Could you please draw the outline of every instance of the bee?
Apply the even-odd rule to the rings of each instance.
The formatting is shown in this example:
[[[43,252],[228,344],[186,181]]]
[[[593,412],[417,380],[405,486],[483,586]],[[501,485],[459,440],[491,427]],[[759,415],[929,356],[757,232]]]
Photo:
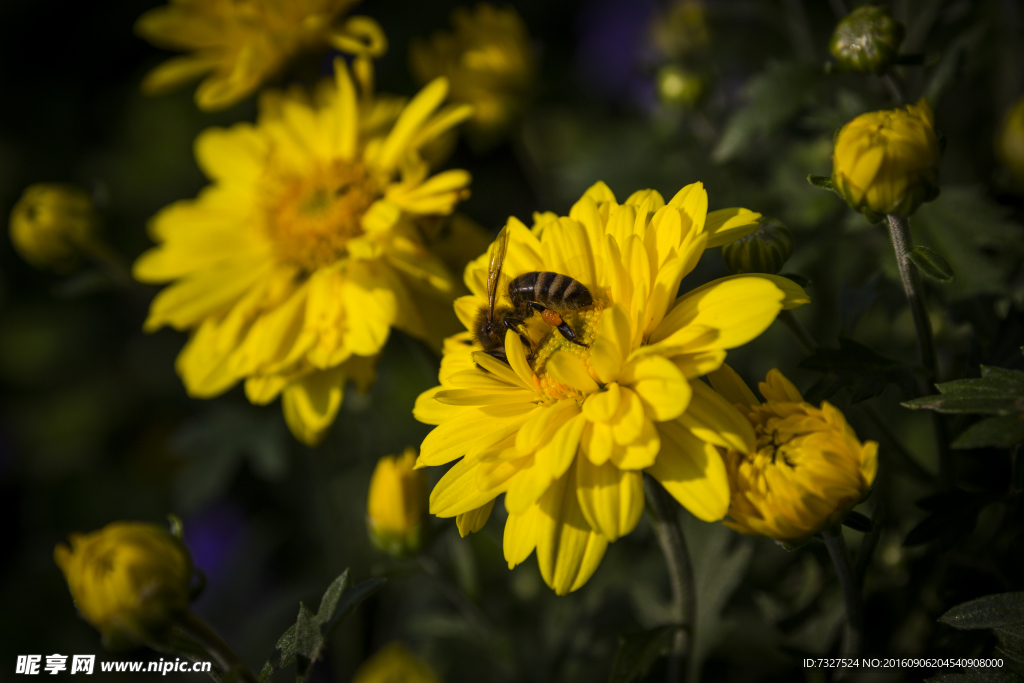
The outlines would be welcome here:
[[[532,344],[522,329],[526,322],[535,312],[540,312],[545,323],[557,328],[566,340],[581,346],[589,346],[578,339],[578,335],[562,317],[561,313],[578,310],[593,304],[593,299],[587,287],[571,277],[557,273],[537,271],[519,275],[510,281],[506,292],[511,306],[497,306],[499,280],[507,252],[509,237],[508,228],[503,228],[497,238],[491,253],[487,282],[488,305],[480,309],[475,326],[475,335],[485,352],[508,364],[504,342],[506,332],[512,330],[519,335],[525,346],[532,348]]]

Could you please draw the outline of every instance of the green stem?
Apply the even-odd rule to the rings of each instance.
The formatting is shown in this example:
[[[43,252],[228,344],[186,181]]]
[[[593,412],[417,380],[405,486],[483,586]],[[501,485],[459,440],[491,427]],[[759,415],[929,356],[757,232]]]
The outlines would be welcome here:
[[[908,218],[889,214],[887,218],[891,238],[904,289],[912,314],[916,331],[921,364],[927,376],[918,383],[919,394],[923,396],[931,393],[931,389],[938,378],[938,366],[934,338],[919,272],[910,260],[909,255],[913,247]],[[939,456],[940,481],[948,488],[952,482],[952,467],[944,425],[940,413],[932,412],[933,427]]]
[[[689,646],[695,629],[696,590],[689,555],[677,517],[673,500],[664,489],[649,476],[645,474],[645,491],[652,515],[652,525],[666,561],[672,597],[671,612],[673,621],[678,627],[670,654],[667,679],[668,683],[677,683],[683,679]]]
[[[248,669],[232,649],[215,630],[199,617],[188,610],[179,620],[178,625],[191,637],[204,647],[226,674],[233,671],[238,672],[242,680],[248,683],[256,683],[257,679]]]
[[[905,97],[903,88],[899,81],[891,72],[886,72],[882,77],[883,82],[890,95],[898,106],[902,106],[905,101]]]
[[[842,591],[847,617],[847,627],[844,634],[843,656],[854,657],[860,653],[863,637],[863,612],[860,588],[853,569],[847,547],[840,528],[826,531],[821,534],[836,570]]]
[[[919,273],[909,258],[913,245],[908,219],[891,214],[887,216],[889,229],[904,290],[911,309],[916,330],[921,363],[927,374],[929,384],[937,379],[937,360],[933,334],[925,300],[924,292]],[[930,392],[930,387],[924,390]]]

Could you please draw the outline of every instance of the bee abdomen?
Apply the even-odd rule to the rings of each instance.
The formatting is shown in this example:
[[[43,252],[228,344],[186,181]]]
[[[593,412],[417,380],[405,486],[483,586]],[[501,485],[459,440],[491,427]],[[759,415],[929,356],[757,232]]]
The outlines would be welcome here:
[[[535,303],[557,310],[573,310],[592,305],[593,299],[588,289],[578,281],[568,276],[551,272],[531,272],[518,276],[509,283],[509,297],[514,306]]]

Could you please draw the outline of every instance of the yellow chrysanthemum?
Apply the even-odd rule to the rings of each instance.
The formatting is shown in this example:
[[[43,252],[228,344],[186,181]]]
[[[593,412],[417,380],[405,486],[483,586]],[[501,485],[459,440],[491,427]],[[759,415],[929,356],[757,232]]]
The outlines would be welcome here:
[[[542,577],[560,595],[581,587],[595,571],[608,543],[633,530],[644,508],[643,473],[650,472],[681,503],[703,520],[719,520],[728,508],[730,484],[716,444],[749,453],[755,447],[753,430],[737,411],[702,382],[691,380],[721,366],[728,349],[744,344],[764,332],[781,310],[807,302],[804,291],[787,279],[766,275],[733,276],[717,280],[676,299],[681,279],[692,270],[706,248],[719,246],[754,230],[759,214],[741,208],[707,212],[707,194],[699,182],[684,188],[667,204],[654,190],[638,191],[621,206],[604,183],[597,183],[574,205],[568,217],[537,213],[532,230],[511,217],[507,225],[509,241],[503,273],[507,279],[532,271],[549,271],[573,277],[591,292],[595,305],[562,316],[588,346],[573,345],[535,315],[527,322],[532,361],[518,333],[504,336],[508,365],[483,352],[469,331],[446,340],[438,386],[419,396],[414,413],[421,422],[438,425],[423,441],[418,466],[437,466],[462,458],[444,475],[431,494],[430,512],[442,517],[458,516],[460,527],[480,528],[494,499],[504,492],[508,518],[504,534],[505,557],[511,567],[522,562],[536,549]],[[487,254],[468,265],[464,278],[472,294],[456,300],[456,312],[469,330],[486,301]],[[502,281],[499,305],[507,305]]]
[[[365,59],[382,55],[387,47],[385,36],[377,23],[366,17],[352,17],[341,26],[338,19],[359,0],[170,0],[168,5],[152,9],[140,17],[135,26],[136,33],[157,47],[191,53],[169,59],[151,71],[142,82],[143,92],[153,95],[162,94],[209,74],[196,91],[195,100],[200,109],[210,111],[225,108],[248,96],[278,72],[288,60],[304,50],[330,46]]]
[[[88,193],[74,186],[54,183],[38,183],[27,187],[11,211],[9,228],[11,243],[24,259],[37,268],[68,272],[81,262],[83,253],[94,252],[102,248],[99,236],[99,215]]]
[[[796,387],[775,368],[758,387],[766,402],[761,403],[731,368],[724,366],[709,375],[713,387],[731,402],[749,419],[757,438],[756,450],[746,453],[723,448],[732,494],[726,525],[743,533],[764,535],[789,544],[798,544],[818,532],[837,524],[868,492],[876,476],[878,443],[871,441],[861,443],[838,409],[824,401],[819,409],[805,402]]]
[[[420,40],[412,42],[409,50],[411,71],[421,84],[440,76],[448,77],[452,86],[452,101],[474,104],[475,113],[468,129],[476,144],[485,147],[500,138],[521,115],[529,99],[536,75],[536,66],[526,25],[512,7],[497,8],[482,2],[472,11],[459,7],[453,12],[451,21],[454,33],[436,32],[429,42]]]
[[[436,345],[457,324],[448,312],[459,287],[449,269],[422,245],[417,218],[448,214],[468,192],[469,173],[453,169],[431,176],[417,150],[472,114],[468,106],[441,107],[448,85],[440,78],[423,89],[384,131],[374,111],[360,108],[353,83],[343,62],[337,60],[335,87],[320,92],[320,103],[313,105],[294,92],[268,100],[256,125],[245,124],[202,132],[195,145],[198,163],[213,181],[195,200],[180,201],[160,211],[149,227],[157,247],[140,256],[133,274],[143,282],[175,282],[155,297],[144,329],[152,331],[164,325],[194,332],[176,364],[191,396],[212,398],[244,379],[249,400],[262,405],[282,395],[286,420],[296,437],[315,445],[335,418],[348,379],[365,386],[372,381],[374,363],[393,326]]]

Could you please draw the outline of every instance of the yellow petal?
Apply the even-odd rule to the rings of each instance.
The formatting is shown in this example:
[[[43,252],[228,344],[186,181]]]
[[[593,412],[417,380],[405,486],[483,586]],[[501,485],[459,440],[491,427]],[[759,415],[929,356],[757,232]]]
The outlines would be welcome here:
[[[411,141],[424,123],[445,99],[448,91],[448,80],[442,77],[434,80],[422,89],[403,110],[391,131],[378,152],[374,165],[386,172],[395,168],[409,149]]]
[[[609,541],[614,541],[632,531],[636,526],[644,510],[644,490],[642,473],[637,471],[624,471],[610,463],[595,467],[587,458],[577,462],[577,494],[580,507],[590,526],[599,532]]]
[[[470,447],[485,437],[500,436],[489,443],[495,443],[503,438],[497,430],[518,429],[534,409],[543,410],[530,403],[471,408],[445,421],[429,433],[422,442],[418,466],[433,466],[445,464],[467,453]]]
[[[166,95],[184,84],[197,79],[215,68],[217,64],[216,60],[204,55],[186,55],[174,57],[163,62],[150,71],[144,78],[141,85],[141,89],[144,94],[152,96]]]
[[[503,539],[503,551],[510,570],[527,559],[536,547],[538,529],[542,518],[539,505],[533,505],[521,514],[509,514],[505,524]]]
[[[719,247],[737,240],[753,232],[758,226],[757,220],[761,214],[742,208],[727,208],[708,213],[705,229],[709,238],[705,248]]]
[[[756,406],[760,403],[754,394],[738,374],[730,366],[723,364],[718,370],[708,373],[708,378],[713,389],[734,405]]]
[[[656,460],[660,447],[660,438],[653,422],[645,417],[643,421],[639,437],[627,446],[616,445],[612,450],[611,460],[619,469],[632,470],[643,469],[652,465]]]
[[[689,403],[691,392],[689,384],[681,371],[669,360],[661,356],[651,355],[632,360],[623,367],[619,377],[619,382],[635,391],[643,405],[648,416],[655,421],[662,421],[674,419],[683,413]]]
[[[547,584],[560,596],[581,588],[596,570],[605,552],[608,541],[590,528],[580,508],[575,489],[575,472],[571,469],[551,486],[540,501],[541,518],[537,527],[537,558],[542,576]]]
[[[371,262],[361,261],[351,263],[347,271],[342,290],[342,302],[346,312],[345,346],[354,354],[367,356],[376,354],[382,349],[389,336],[390,329],[395,320],[398,308],[396,291],[401,285],[388,266],[382,262]]]
[[[616,379],[631,348],[631,335],[629,320],[623,307],[619,304],[615,304],[601,312],[599,332],[591,350],[591,367],[601,382],[607,384]]]
[[[556,381],[573,388],[586,395],[598,391],[598,386],[588,372],[583,362],[578,356],[563,350],[556,353],[548,359],[544,367],[549,376]]]
[[[755,437],[751,423],[726,399],[700,380],[691,382],[693,394],[688,408],[678,420],[698,438],[721,447],[747,453],[754,451]]]
[[[782,308],[784,293],[772,281],[750,276],[716,280],[681,297],[650,336],[650,344],[672,349],[676,352],[696,353],[708,349],[731,349],[746,343],[760,335],[773,321]],[[695,340],[688,340],[693,325],[714,330],[714,335],[704,335]]]
[[[759,383],[759,390],[763,397],[768,401],[792,402],[799,403],[803,402],[802,395],[792,382],[787,379],[778,369],[771,369],[766,378],[766,382]]]
[[[584,402],[582,407],[584,415],[592,422],[608,423],[614,418],[618,411],[621,400],[621,392],[618,383],[607,384],[606,390],[589,395]]]
[[[438,425],[458,414],[467,411],[466,407],[441,403],[434,398],[437,393],[444,390],[444,386],[437,386],[422,393],[417,397],[413,411],[414,418],[426,424]]]
[[[615,445],[611,426],[604,423],[589,423],[584,430],[581,440],[581,445],[588,459],[597,466],[603,464],[611,458]]]
[[[555,434],[537,452],[536,457],[538,461],[549,469],[553,477],[559,477],[567,470],[574,460],[578,451],[582,433],[587,423],[587,419],[581,414],[573,403],[569,412],[576,412],[573,416],[561,426]]]
[[[630,389],[620,386],[621,398],[619,410],[611,426],[615,443],[621,445],[628,445],[639,439],[646,419],[643,404],[636,393]]]
[[[330,426],[333,422],[341,405],[346,377],[343,367],[326,370],[317,370],[285,387],[282,396],[282,407],[286,421],[293,435],[308,446],[315,446],[325,437]]]
[[[578,412],[575,401],[571,399],[564,399],[550,406],[543,406],[532,412],[529,417],[521,427],[516,437],[516,447],[519,453],[523,455],[535,452],[541,445],[546,443],[562,425]]]
[[[431,493],[429,507],[430,513],[443,518],[451,517],[470,512],[485,505],[501,493],[501,488],[487,490],[479,488],[476,470],[480,463],[479,459],[462,458],[438,481]]]
[[[520,514],[538,501],[551,486],[553,478],[548,467],[537,463],[532,456],[527,456],[528,460],[533,458],[534,464],[521,468],[520,472],[509,480],[505,498],[505,504],[508,511],[513,514]]]
[[[729,507],[730,493],[727,472],[721,456],[715,447],[698,439],[677,423],[664,423],[659,425],[662,446],[656,462],[646,471],[656,478],[677,501],[697,517],[705,521],[715,521],[723,518]]]

